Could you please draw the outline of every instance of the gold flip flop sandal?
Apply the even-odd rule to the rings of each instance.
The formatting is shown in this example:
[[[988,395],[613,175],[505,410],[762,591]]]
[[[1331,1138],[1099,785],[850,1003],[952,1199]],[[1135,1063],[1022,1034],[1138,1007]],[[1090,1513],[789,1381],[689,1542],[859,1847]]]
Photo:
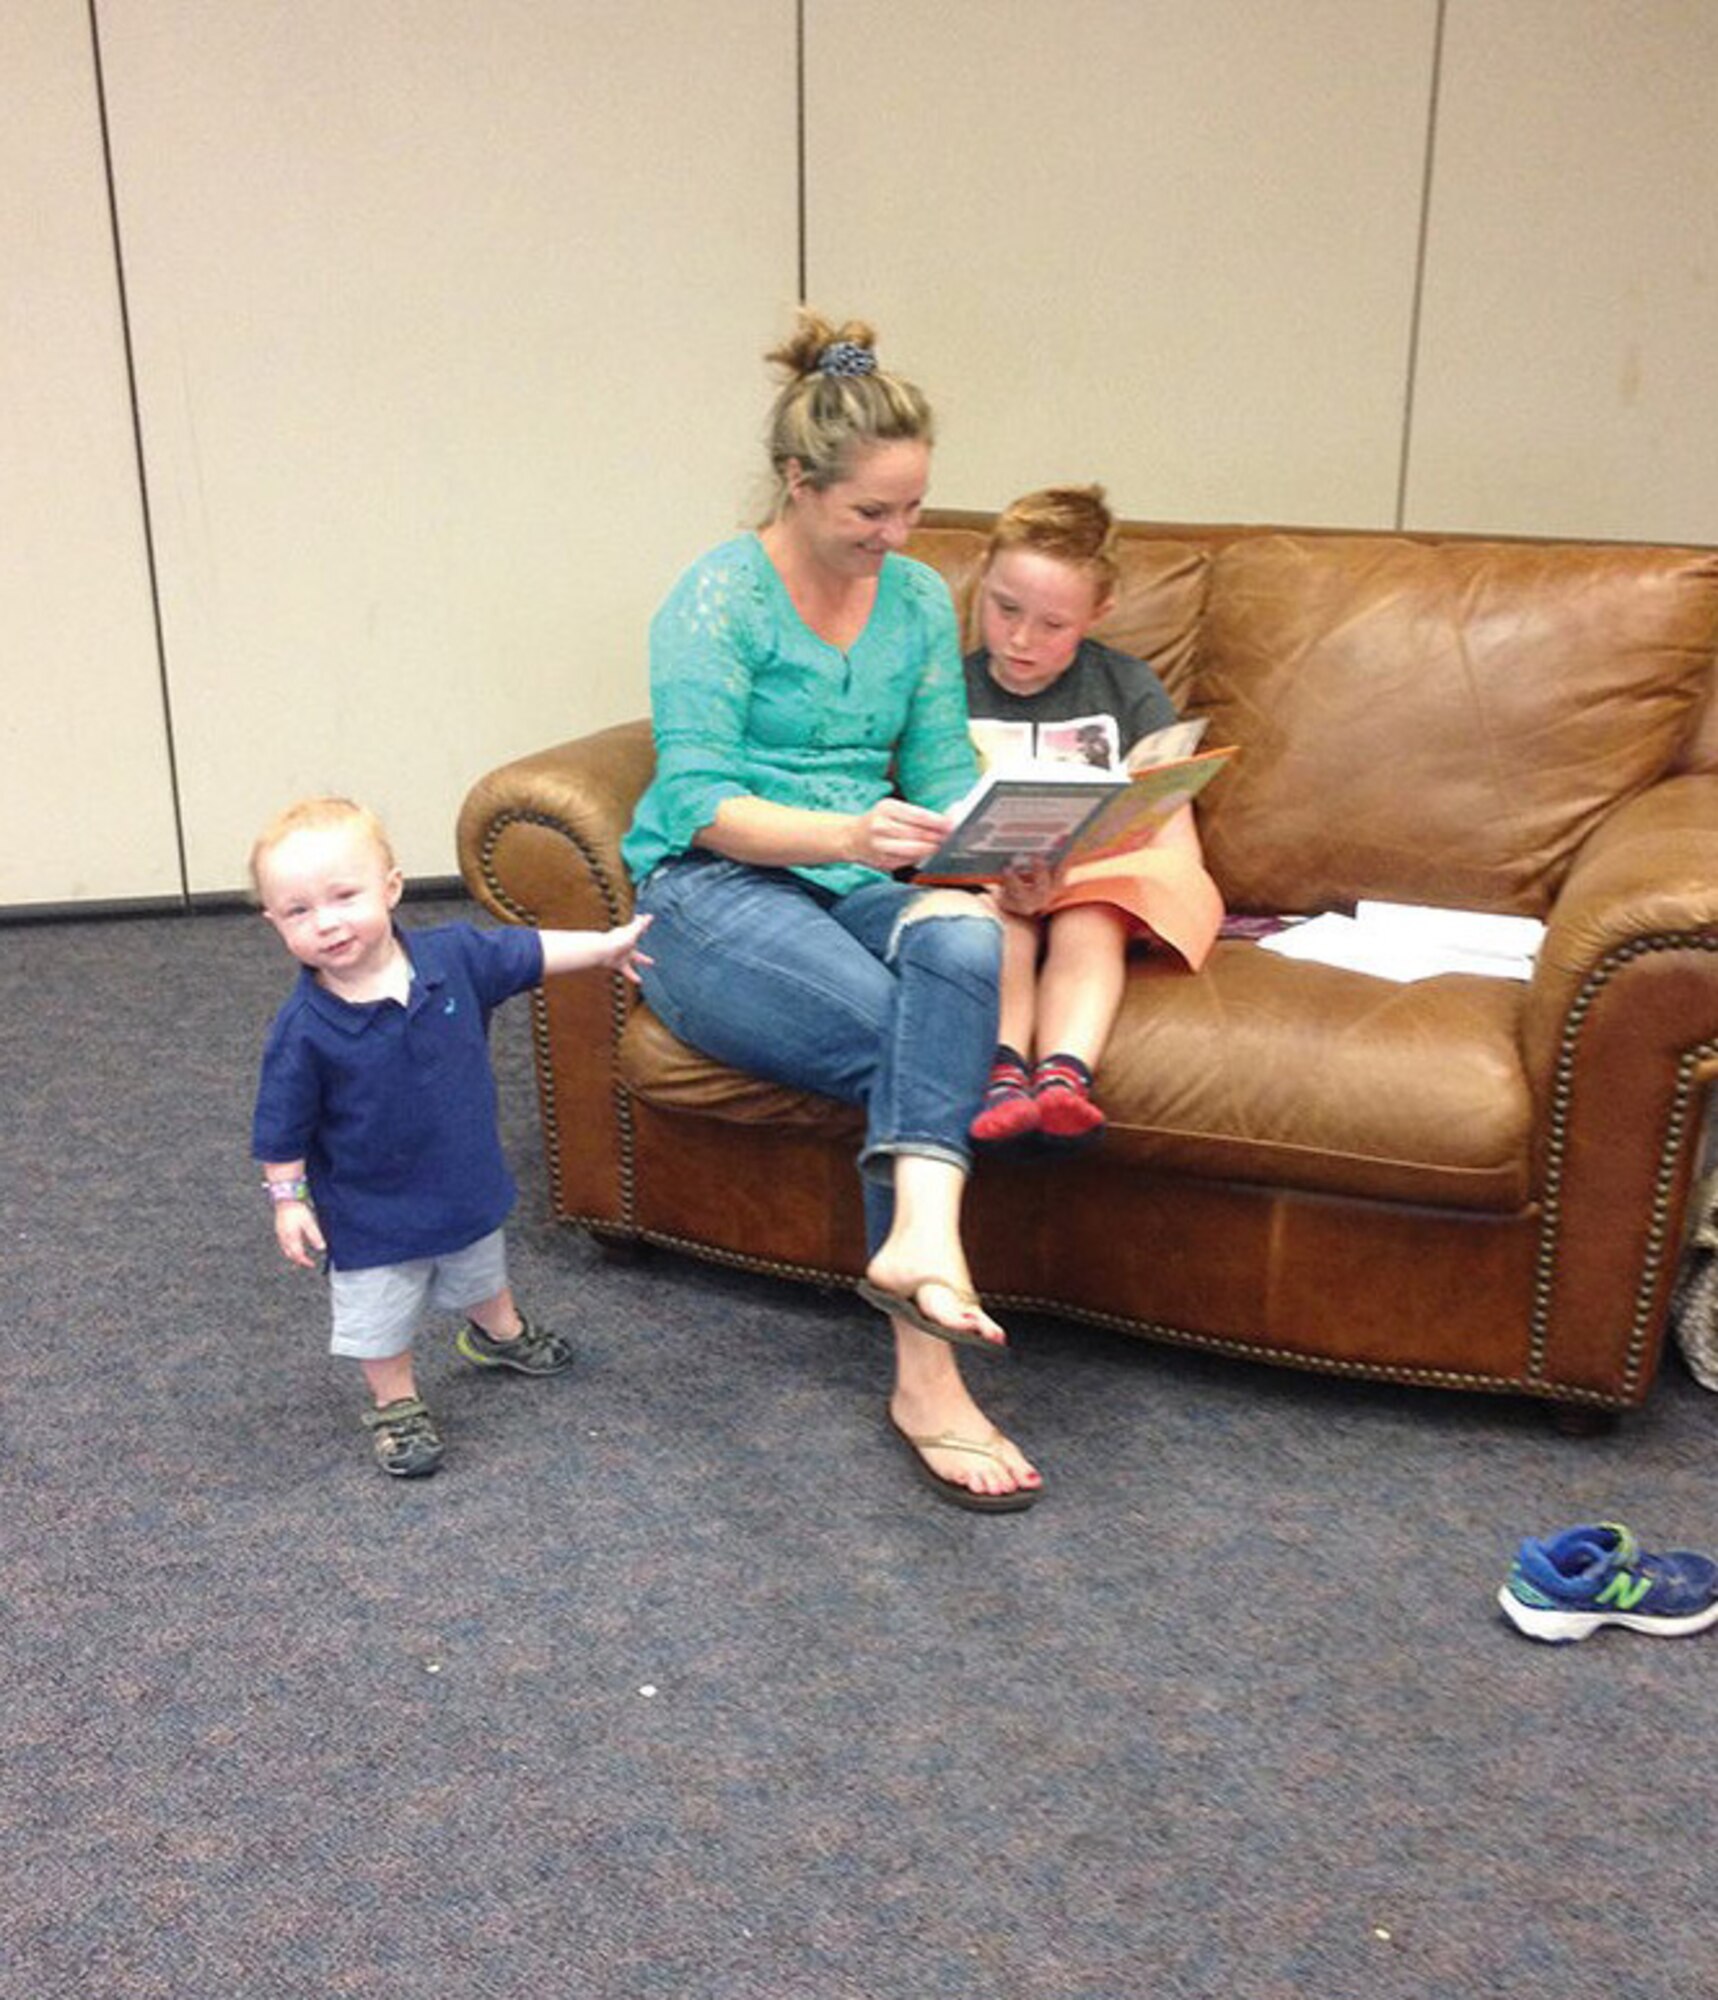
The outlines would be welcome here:
[[[1023,1512],[1034,1506],[1042,1495],[1043,1487],[1021,1488],[998,1494],[981,1493],[935,1472],[922,1455],[926,1449],[961,1452],[982,1457],[1000,1465],[1003,1461],[996,1446],[1002,1442],[1000,1433],[993,1431],[988,1441],[965,1440],[952,1432],[917,1437],[905,1432],[890,1414],[889,1425],[908,1452],[919,1476],[940,1498],[957,1507],[976,1512]]]
[[[933,1319],[924,1312],[918,1302],[918,1294],[928,1285],[937,1284],[965,1305],[979,1306],[979,1296],[969,1289],[932,1275],[915,1280],[903,1291],[890,1290],[862,1277],[855,1289],[866,1304],[888,1317],[901,1319],[918,1330],[953,1345],[972,1347],[994,1353],[1002,1349],[1006,1342],[987,1338],[976,1330],[953,1326]]]

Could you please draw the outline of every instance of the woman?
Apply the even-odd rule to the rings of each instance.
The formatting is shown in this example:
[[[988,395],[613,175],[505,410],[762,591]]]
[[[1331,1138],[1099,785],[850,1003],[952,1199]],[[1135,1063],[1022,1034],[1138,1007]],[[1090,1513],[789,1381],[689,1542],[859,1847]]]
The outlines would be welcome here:
[[[763,528],[719,545],[682,577],[652,624],[652,701],[658,768],[623,846],[641,910],[652,915],[652,961],[641,982],[653,1011],[687,1043],[748,1072],[866,1106],[863,1183],[869,1256],[860,1294],[892,1320],[897,1368],[888,1414],[921,1475],[941,1497],[977,1511],[1020,1511],[1037,1500],[1042,1482],[1025,1455],[984,1417],[962,1381],[953,1345],[1000,1348],[1006,1336],[975,1296],[959,1230],[973,1117],[983,1097],[996,1028],[1001,935],[990,906],[958,890],[920,890],[891,876],[924,858],[949,829],[943,809],[975,782],[954,610],[937,573],[899,554],[923,504],[934,427],[917,388],[877,368],[869,326],[835,327],[804,309],[792,339],[768,357],[786,376],[769,420],[774,499]]]

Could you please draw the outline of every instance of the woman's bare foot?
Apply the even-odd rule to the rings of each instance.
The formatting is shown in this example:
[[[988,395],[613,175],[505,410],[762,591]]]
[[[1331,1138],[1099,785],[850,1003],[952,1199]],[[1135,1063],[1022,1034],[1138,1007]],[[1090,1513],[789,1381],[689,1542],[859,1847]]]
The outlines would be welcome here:
[[[966,1171],[948,1160],[906,1153],[893,1161],[894,1209],[890,1230],[869,1259],[864,1280],[869,1303],[890,1314],[897,1333],[914,1330],[969,1344],[1000,1348],[1006,1342],[1003,1328],[985,1311],[976,1294],[961,1241],[960,1214]]]
[[[989,1346],[1005,1345],[1005,1331],[983,1307],[972,1284],[958,1234],[944,1227],[920,1230],[903,1225],[897,1208],[897,1225],[877,1250],[866,1269],[866,1285],[879,1296],[867,1300],[887,1312],[889,1298],[898,1299],[907,1310],[893,1316],[897,1326]]]
[[[911,1276],[896,1283],[877,1276],[875,1266],[857,1286],[863,1301],[889,1316],[897,1331],[904,1328],[957,1344],[1000,1350],[1007,1340],[1002,1328],[985,1310],[976,1293],[960,1280],[935,1274]]]

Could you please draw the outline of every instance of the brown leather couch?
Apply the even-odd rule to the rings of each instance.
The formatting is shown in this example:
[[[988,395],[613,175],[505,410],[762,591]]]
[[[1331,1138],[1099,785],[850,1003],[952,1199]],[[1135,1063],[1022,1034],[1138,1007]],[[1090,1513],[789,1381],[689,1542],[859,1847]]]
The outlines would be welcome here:
[[[990,1299],[1244,1357],[1396,1381],[1523,1393],[1599,1410],[1639,1404],[1655,1375],[1707,1084],[1718,1069],[1718,550],[1129,523],[1120,598],[1101,635],[1154,660],[1183,707],[1243,753],[1199,803],[1207,857],[1233,912],[1315,912],[1369,897],[1530,914],[1550,925],[1530,984],[1455,974],[1403,985],[1223,941],[1196,977],[1155,955],[1138,957],[1098,1082],[1111,1126],[1097,1150],[1068,1159],[979,1164],[967,1209],[974,1271]],[[710,1063],[671,1037],[621,980],[556,980],[535,1002],[536,1054],[554,1212],[609,1239],[647,1242],[786,1277],[841,1282],[862,1266],[854,1112]],[[554,926],[610,926],[632,906],[617,846],[652,764],[648,725],[636,721],[521,759],[477,783],[460,816],[460,860],[472,893],[502,918]],[[985,516],[930,516],[912,551],[943,570],[968,621]]]

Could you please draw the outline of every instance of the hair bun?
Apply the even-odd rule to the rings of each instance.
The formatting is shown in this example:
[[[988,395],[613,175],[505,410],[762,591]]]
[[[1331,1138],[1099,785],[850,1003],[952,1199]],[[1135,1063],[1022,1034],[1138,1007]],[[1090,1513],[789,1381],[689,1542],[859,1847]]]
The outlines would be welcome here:
[[[775,492],[766,521],[781,518],[797,486],[823,490],[851,471],[856,454],[879,444],[912,441],[929,448],[935,439],[931,407],[920,390],[878,363],[874,326],[856,317],[836,322],[801,304],[792,336],[765,357],[785,377],[771,408],[765,435]]]
[[[873,374],[878,366],[872,347],[851,339],[838,339],[823,347],[816,359],[816,371],[824,376],[855,377]]]

